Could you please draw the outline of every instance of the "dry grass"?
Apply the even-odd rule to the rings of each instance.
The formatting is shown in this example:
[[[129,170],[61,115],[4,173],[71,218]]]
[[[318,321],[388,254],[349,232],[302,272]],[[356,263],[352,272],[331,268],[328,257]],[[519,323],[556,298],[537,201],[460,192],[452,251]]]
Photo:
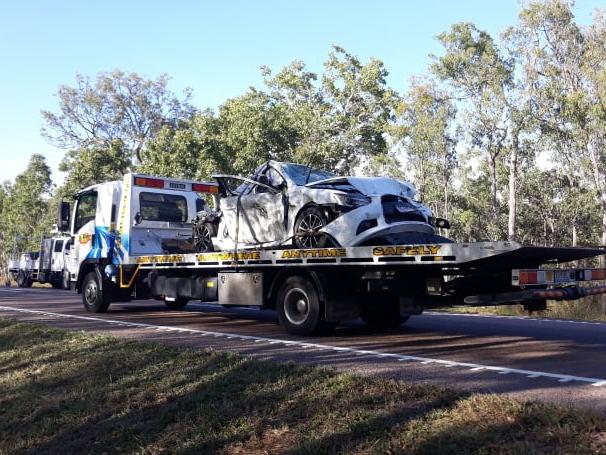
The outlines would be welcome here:
[[[562,302],[548,301],[546,311],[538,311],[530,313],[524,309],[522,305],[507,305],[487,307],[461,307],[445,309],[442,311],[453,312],[503,315],[510,316],[528,316],[558,319],[578,320],[587,321],[606,321],[606,296],[593,296],[574,301],[566,301]]]
[[[472,395],[397,381],[379,380],[288,364],[265,362],[239,356],[116,339],[0,320],[0,454],[43,453],[289,453],[413,453],[418,454],[509,453],[513,454],[560,453],[606,453],[606,420],[594,414],[535,403],[525,403],[489,395]]]

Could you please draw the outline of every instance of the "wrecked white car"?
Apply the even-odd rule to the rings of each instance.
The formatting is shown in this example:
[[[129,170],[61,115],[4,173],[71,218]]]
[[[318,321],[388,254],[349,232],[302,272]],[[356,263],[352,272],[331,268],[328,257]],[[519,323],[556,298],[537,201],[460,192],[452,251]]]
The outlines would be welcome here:
[[[319,248],[327,246],[348,246],[394,244],[444,243],[450,241],[435,234],[436,222],[439,227],[448,228],[448,222],[442,219],[434,220],[430,209],[414,199],[415,191],[411,184],[387,177],[340,177],[325,171],[298,164],[270,161],[260,166],[251,177],[224,175],[213,176],[219,183],[218,210],[200,212],[194,226],[194,241],[198,251],[277,247]]]

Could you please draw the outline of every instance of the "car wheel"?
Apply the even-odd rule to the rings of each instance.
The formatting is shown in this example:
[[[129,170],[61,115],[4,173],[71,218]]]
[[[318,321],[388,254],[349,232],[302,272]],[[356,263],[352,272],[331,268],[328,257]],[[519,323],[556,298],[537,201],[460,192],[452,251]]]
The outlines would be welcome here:
[[[294,230],[294,245],[299,248],[322,248],[327,245],[328,240],[327,236],[319,231],[328,224],[327,218],[323,211],[316,207],[307,207],[301,211],[295,223]]]
[[[211,227],[208,223],[203,223],[199,224],[194,224],[193,231],[194,247],[196,252],[208,252],[213,251],[213,246],[212,241],[213,231]]]
[[[82,285],[82,301],[87,311],[95,313],[102,313],[106,312],[109,306],[110,302],[107,296],[107,289],[105,292],[101,289],[97,274],[94,270],[87,274],[84,279]]]

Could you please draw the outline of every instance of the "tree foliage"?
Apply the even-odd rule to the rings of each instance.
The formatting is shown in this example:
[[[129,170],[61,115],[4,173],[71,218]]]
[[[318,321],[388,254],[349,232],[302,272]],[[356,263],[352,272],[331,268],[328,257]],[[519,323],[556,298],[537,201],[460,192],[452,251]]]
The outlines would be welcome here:
[[[76,86],[61,85],[58,90],[59,112],[41,111],[45,124],[41,133],[53,143],[62,148],[80,150],[92,147],[103,147],[109,149],[116,140],[120,140],[136,161],[140,163],[142,159],[142,152],[147,140],[154,136],[166,124],[177,125],[182,120],[190,117],[194,110],[189,103],[191,94],[188,89],[181,99],[167,88],[169,77],[164,74],[153,80],[146,79],[136,73],[127,73],[117,70],[107,73],[98,73],[96,80],[80,75],[76,75]]]
[[[12,184],[4,185],[2,192],[2,209],[0,218],[2,222],[2,245],[1,252],[5,263],[8,256],[12,251],[21,251],[38,248],[41,236],[50,230],[52,222],[48,215],[49,209],[49,202],[52,190],[51,172],[43,155],[33,154],[25,171],[17,176]]]

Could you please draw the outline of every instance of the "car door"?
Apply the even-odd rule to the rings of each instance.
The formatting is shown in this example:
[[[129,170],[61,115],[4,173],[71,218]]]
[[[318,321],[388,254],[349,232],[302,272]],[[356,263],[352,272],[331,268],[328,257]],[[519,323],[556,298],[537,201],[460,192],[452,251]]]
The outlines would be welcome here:
[[[268,166],[261,174],[257,176],[257,183],[252,190],[248,201],[243,202],[243,205],[248,205],[246,212],[248,214],[255,229],[256,239],[258,243],[266,243],[281,242],[286,240],[286,236],[285,219],[287,211],[286,199],[282,190],[285,184],[284,180],[276,170]]]
[[[63,270],[65,265],[64,262],[64,245],[65,239],[55,239],[54,241],[52,257],[51,264],[51,271],[55,272]]]
[[[225,192],[220,202],[220,206],[223,216],[224,232],[219,232],[219,235],[226,236],[240,244],[255,245],[282,240],[285,234],[284,223],[284,209],[282,193],[269,185],[247,178],[232,176],[216,176]]]

